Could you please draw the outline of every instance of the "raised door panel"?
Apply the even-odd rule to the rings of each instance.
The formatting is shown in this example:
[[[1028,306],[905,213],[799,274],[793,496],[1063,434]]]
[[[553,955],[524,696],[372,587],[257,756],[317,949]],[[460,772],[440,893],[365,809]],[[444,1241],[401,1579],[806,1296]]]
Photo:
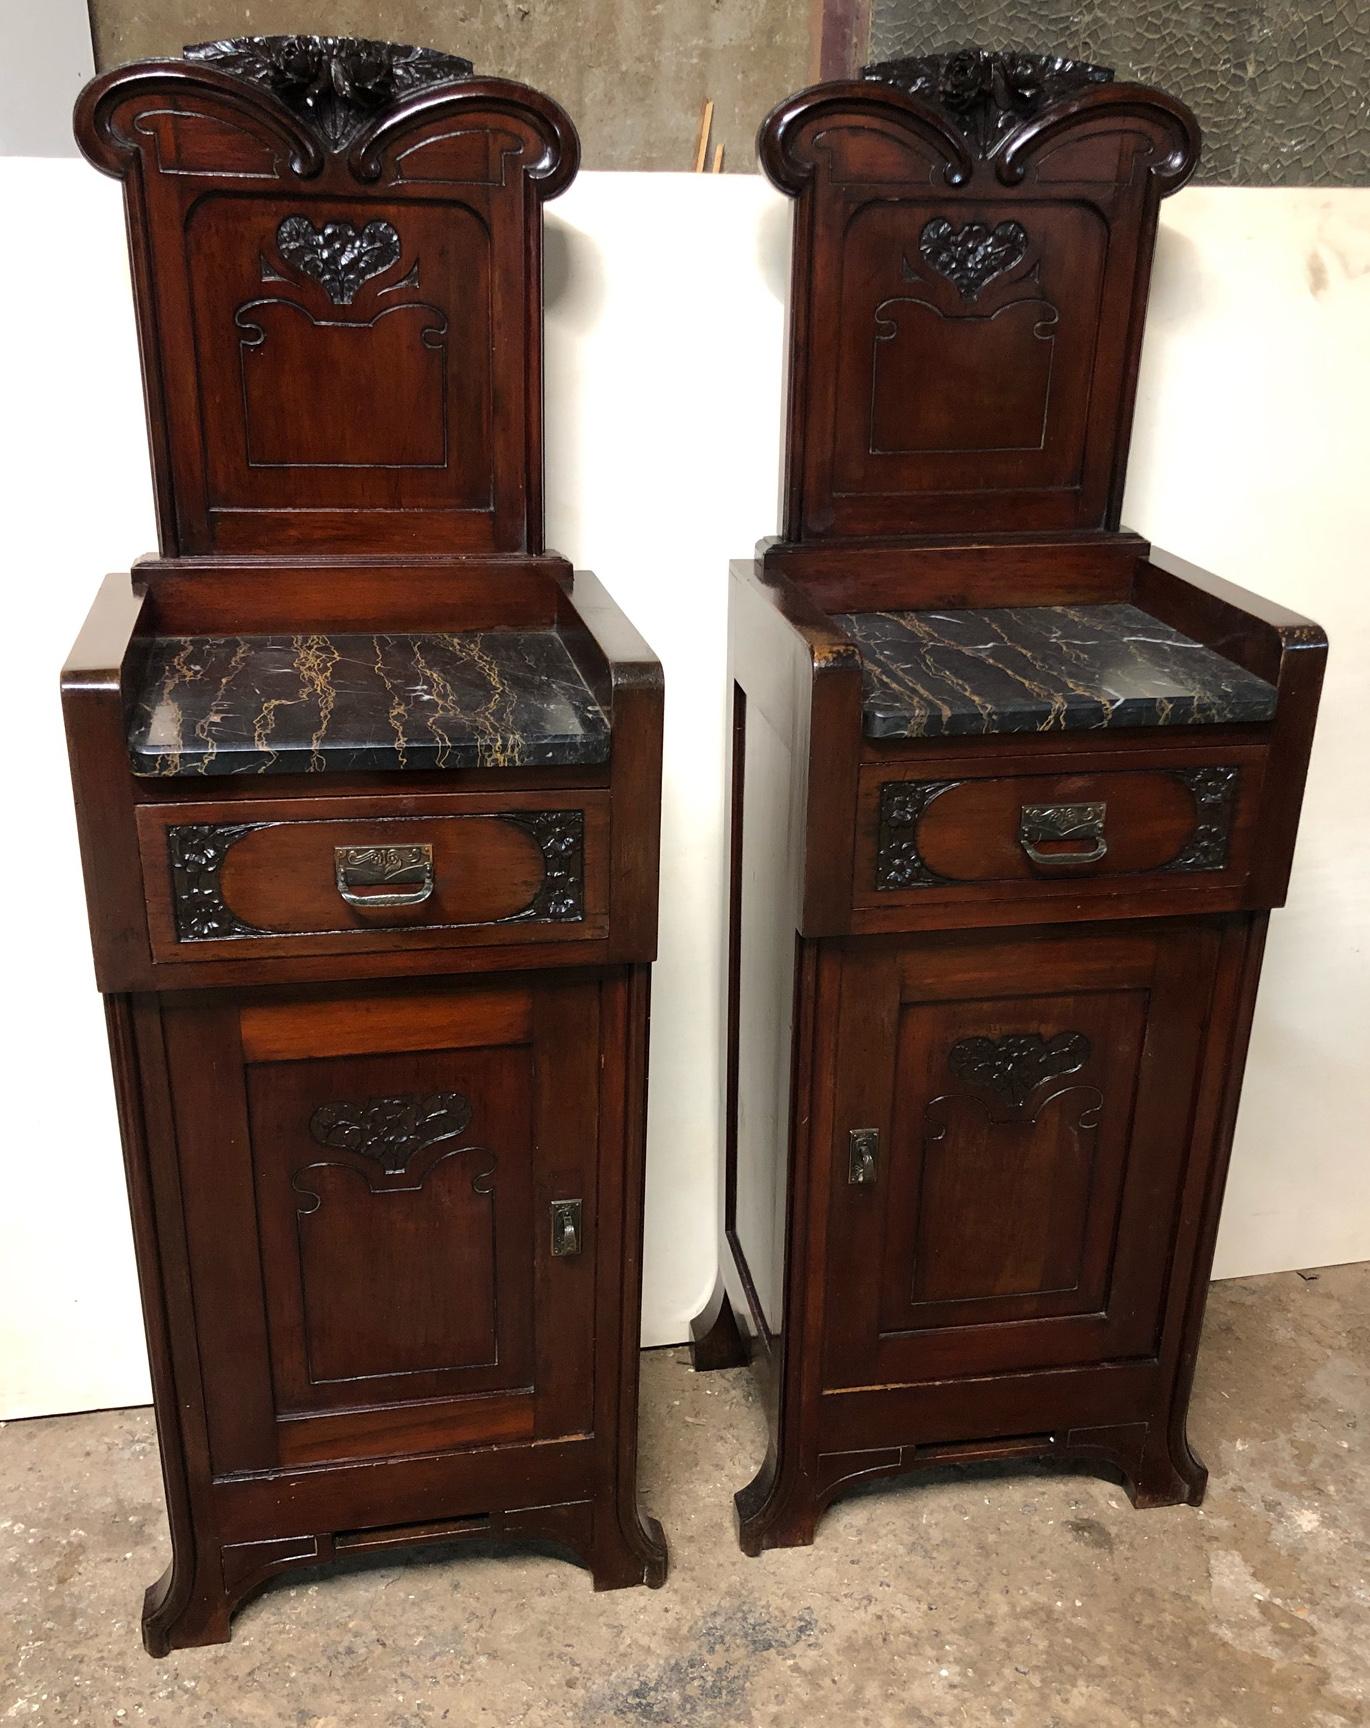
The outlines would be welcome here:
[[[527,1046],[255,1063],[247,1068],[248,1104],[277,1410],[296,1412],[350,1407],[359,1401],[456,1395],[529,1381],[531,1260],[527,1251],[531,1136],[529,1097],[531,1054]]]
[[[594,1216],[598,1133],[598,985],[552,981],[367,995],[262,998],[165,1010],[164,1021],[214,1471],[218,1474],[585,1432],[591,1427]],[[554,1228],[553,1206],[579,1203],[573,1239]]]
[[[1217,943],[1212,927],[1114,927],[1082,931],[1048,930],[1008,940],[975,936],[853,951],[845,962],[841,1007],[825,1381],[831,1385],[883,1384],[1149,1356],[1157,1347]]]

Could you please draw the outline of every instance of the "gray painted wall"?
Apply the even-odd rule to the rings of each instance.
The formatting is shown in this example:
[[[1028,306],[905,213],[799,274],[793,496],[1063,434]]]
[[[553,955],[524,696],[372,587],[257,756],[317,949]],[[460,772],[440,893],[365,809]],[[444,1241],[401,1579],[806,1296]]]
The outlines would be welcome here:
[[[569,110],[582,136],[586,168],[690,170],[705,97],[716,101],[712,139],[725,145],[725,168],[753,170],[756,127],[775,101],[807,81],[809,11],[803,0],[451,0],[257,0],[90,0],[97,65],[102,69],[144,56],[176,54],[184,44],[213,37],[311,31],[389,38],[459,53],[474,61],[477,69],[523,79],[557,98]]]
[[[1171,0],[873,0],[871,59],[975,45],[1061,53],[1114,67],[1118,76],[1156,84],[1190,103],[1206,136],[1199,180],[1243,185],[1345,185],[1370,183],[1370,0],[1192,0],[1177,5]]]
[[[94,71],[86,0],[0,0],[3,27],[0,38],[0,156],[63,156],[77,153],[71,130],[71,111],[79,91]]]

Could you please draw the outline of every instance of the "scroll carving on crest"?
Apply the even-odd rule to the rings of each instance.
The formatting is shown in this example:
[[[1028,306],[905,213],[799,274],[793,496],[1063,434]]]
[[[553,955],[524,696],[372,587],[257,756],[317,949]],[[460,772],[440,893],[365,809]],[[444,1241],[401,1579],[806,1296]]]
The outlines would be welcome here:
[[[463,58],[422,47],[347,36],[273,35],[210,41],[185,47],[185,60],[242,78],[273,94],[307,126],[329,150],[341,151],[376,115],[417,89],[465,80],[473,74],[473,63]]]
[[[860,74],[864,80],[892,85],[940,110],[955,125],[981,159],[992,156],[1013,131],[1051,105],[1093,85],[1112,82],[1113,69],[1058,56],[971,48],[944,55],[912,56],[866,65]]]

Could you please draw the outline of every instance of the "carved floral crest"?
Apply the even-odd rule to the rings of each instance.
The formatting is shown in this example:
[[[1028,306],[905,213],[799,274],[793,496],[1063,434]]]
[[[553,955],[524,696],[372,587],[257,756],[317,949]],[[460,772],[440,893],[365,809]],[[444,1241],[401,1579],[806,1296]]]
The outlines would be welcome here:
[[[342,150],[374,115],[416,89],[470,78],[474,65],[463,58],[416,46],[341,36],[280,35],[247,37],[194,44],[183,49],[186,60],[243,78],[271,92],[306,123],[329,149]]]
[[[1012,131],[1043,109],[1091,85],[1112,82],[1113,69],[1052,55],[1032,54],[1014,50],[994,51],[972,47],[944,55],[912,56],[866,65],[860,74],[864,80],[891,84],[943,111],[982,157],[989,157]]]

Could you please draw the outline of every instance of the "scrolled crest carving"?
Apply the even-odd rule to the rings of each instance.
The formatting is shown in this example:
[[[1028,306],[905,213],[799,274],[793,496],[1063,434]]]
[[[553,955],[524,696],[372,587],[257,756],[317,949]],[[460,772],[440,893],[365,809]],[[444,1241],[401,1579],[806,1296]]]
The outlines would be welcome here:
[[[869,64],[861,69],[862,80],[892,85],[938,109],[963,134],[979,156],[989,158],[1012,132],[1047,108],[1091,86],[1112,82],[1113,69],[1059,56],[971,47],[948,54],[913,56]]]
[[[331,150],[341,150],[377,115],[417,89],[469,79],[475,69],[467,59],[426,48],[346,36],[276,35],[209,41],[185,47],[185,60],[244,79],[273,94]]]

